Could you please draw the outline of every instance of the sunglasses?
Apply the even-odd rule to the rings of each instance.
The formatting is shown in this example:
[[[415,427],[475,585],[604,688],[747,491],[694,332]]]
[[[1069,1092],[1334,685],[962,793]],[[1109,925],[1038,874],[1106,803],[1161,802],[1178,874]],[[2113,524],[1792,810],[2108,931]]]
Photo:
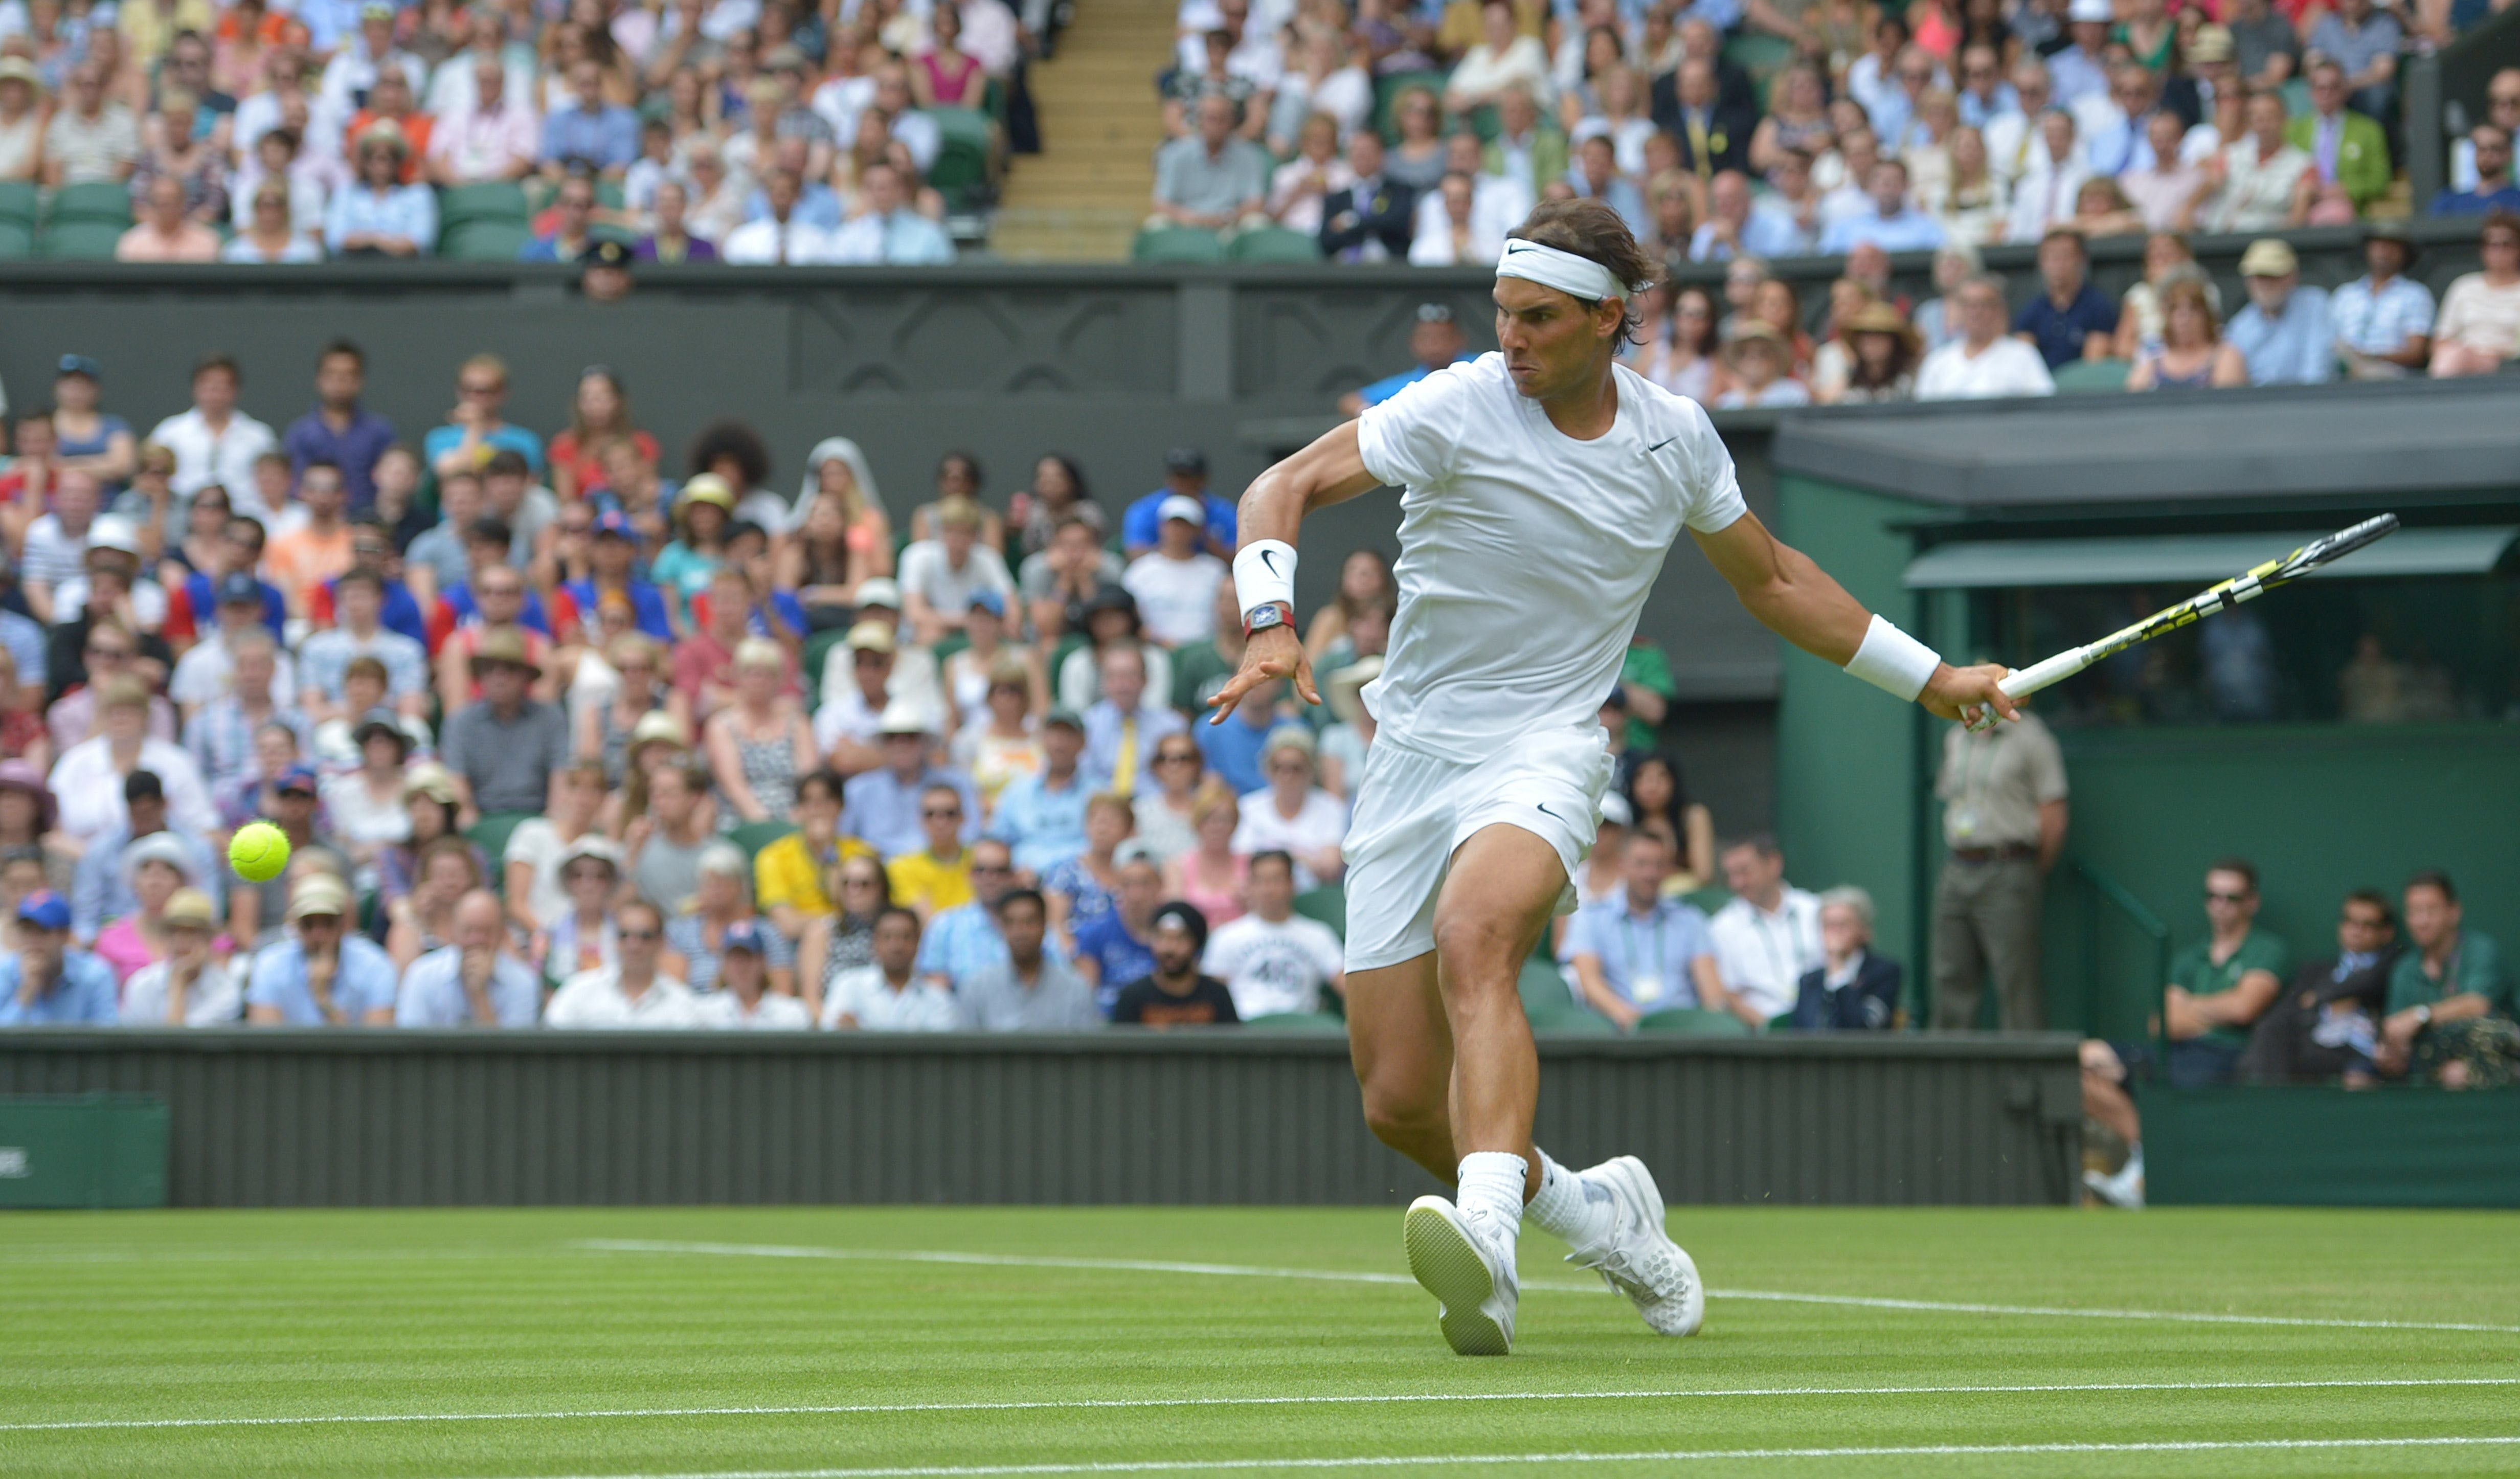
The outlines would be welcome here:
[[[976,863],[972,865],[971,872],[975,874],[1010,874],[1013,872],[1012,865],[985,865]]]
[[[840,883],[842,888],[872,888],[879,886],[881,879],[870,876],[851,876],[841,878]]]
[[[2205,894],[2206,903],[2239,904],[2246,901],[2249,896],[2244,893],[2235,893],[2208,890]]]
[[[85,648],[85,655],[90,657],[118,659],[129,658],[132,654],[132,650],[118,647],[102,647],[91,645]]]
[[[617,931],[616,938],[623,941],[639,941],[643,942],[655,941],[661,938],[661,932],[653,929],[622,929]]]
[[[1159,753],[1155,758],[1156,764],[1195,763],[1199,757],[1194,753]]]
[[[922,815],[925,820],[948,820],[959,819],[962,815],[960,808],[943,808],[941,809],[923,809]]]

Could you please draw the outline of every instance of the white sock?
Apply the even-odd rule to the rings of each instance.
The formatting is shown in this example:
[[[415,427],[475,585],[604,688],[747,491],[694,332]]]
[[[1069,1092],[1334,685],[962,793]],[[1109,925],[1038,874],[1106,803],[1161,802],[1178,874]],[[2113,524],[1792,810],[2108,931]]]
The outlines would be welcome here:
[[[1456,1204],[1468,1219],[1485,1222],[1489,1232],[1511,1242],[1518,1232],[1523,1212],[1523,1193],[1527,1176],[1527,1164],[1521,1156],[1504,1152],[1474,1152],[1462,1157],[1459,1169]]]
[[[1585,1181],[1580,1175],[1564,1167],[1540,1150],[1543,1183],[1537,1195],[1523,1211],[1527,1218],[1578,1250],[1589,1250],[1607,1240],[1616,1230],[1614,1207],[1607,1190]]]

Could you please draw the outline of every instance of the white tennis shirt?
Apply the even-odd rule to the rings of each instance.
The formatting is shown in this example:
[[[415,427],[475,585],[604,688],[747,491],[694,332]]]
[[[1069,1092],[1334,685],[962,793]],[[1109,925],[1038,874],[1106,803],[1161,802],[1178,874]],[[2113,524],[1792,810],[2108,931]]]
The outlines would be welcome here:
[[[1549,729],[1592,725],[1614,684],[1646,596],[1682,527],[1712,534],[1746,513],[1732,460],[1700,407],[1617,365],[1618,413],[1606,434],[1584,442],[1558,432],[1539,403],[1517,392],[1499,352],[1434,372],[1362,415],[1359,445],[1366,470],[1403,492],[1396,577],[1400,597],[1382,674],[1362,693],[1385,739],[1465,764],[1486,759],[1503,741]]]

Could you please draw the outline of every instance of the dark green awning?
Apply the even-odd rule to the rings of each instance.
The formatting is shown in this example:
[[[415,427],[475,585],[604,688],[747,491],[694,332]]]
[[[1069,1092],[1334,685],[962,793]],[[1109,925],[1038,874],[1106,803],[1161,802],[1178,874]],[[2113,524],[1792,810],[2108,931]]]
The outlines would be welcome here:
[[[2332,531],[2314,531],[2068,539],[1959,541],[1939,546],[1912,560],[1904,580],[1911,589],[1970,589],[2054,586],[2191,583],[2200,588],[2236,575]],[[2520,526],[2491,526],[2405,529],[2315,574],[2314,578],[2402,578],[2491,573],[2520,532]]]

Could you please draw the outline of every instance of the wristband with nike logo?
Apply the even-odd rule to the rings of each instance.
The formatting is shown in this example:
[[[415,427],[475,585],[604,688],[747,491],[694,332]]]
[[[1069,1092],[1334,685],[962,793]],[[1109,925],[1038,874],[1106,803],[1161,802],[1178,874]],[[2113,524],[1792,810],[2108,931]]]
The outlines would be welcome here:
[[[1246,624],[1256,608],[1273,604],[1284,605],[1290,624],[1293,610],[1293,580],[1297,560],[1295,548],[1282,540],[1258,539],[1242,546],[1232,563],[1238,607],[1245,614]]]

